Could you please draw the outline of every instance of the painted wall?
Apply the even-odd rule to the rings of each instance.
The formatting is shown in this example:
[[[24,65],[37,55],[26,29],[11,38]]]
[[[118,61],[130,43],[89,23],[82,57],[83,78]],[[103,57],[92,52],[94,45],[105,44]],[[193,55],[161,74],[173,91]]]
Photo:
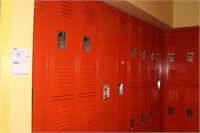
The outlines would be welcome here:
[[[146,12],[151,15],[163,22],[170,26],[173,26],[173,1],[167,0],[169,1],[150,1],[152,0],[148,1],[144,0],[145,1],[133,0],[126,0],[130,3],[145,11]]]
[[[161,1],[151,0],[147,1],[131,0],[125,0],[128,2],[139,8],[158,19],[159,20],[174,28],[185,27],[195,26],[199,26],[200,25],[199,18],[200,18],[199,15],[200,1],[198,0],[173,0]]]
[[[199,20],[200,15],[199,12],[200,5],[200,1],[197,0],[193,1],[195,0],[188,1],[190,0],[186,1],[179,1],[175,0],[173,4],[174,4],[173,22],[173,26],[177,28],[179,27],[183,27],[198,26],[200,25]]]
[[[33,33],[33,12],[34,7],[33,0],[20,1],[18,0],[1,0],[1,12],[0,35],[0,132],[28,133],[31,132],[31,107],[32,77],[32,55]],[[12,68],[13,48],[29,48],[30,52],[29,76],[12,76]]]

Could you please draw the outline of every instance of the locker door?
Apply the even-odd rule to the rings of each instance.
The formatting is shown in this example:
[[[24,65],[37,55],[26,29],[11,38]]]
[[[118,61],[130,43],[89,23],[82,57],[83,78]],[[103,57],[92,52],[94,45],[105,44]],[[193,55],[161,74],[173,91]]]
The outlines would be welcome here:
[[[184,31],[184,54],[183,59],[184,57],[183,66],[184,70],[183,71],[184,77],[184,87],[183,98],[182,119],[183,119],[182,123],[182,130],[188,132],[186,131],[194,132],[198,132],[199,130],[199,97],[199,88],[198,90],[199,84],[199,32],[197,27],[196,29],[192,29],[190,30]]]
[[[199,50],[199,29],[189,30],[184,32],[184,57],[183,55],[184,61],[183,61],[184,63],[184,82],[185,86],[189,86],[198,87],[199,83]]]
[[[117,131],[128,131],[129,129],[129,122],[127,118],[128,113],[127,104],[127,97],[128,93],[127,82],[127,54],[128,38],[128,27],[129,29],[128,21],[128,17],[120,12],[118,12],[118,23],[117,27],[118,31],[117,39],[118,41],[117,54],[117,83],[116,87],[117,91],[117,104],[116,108],[117,112],[116,121],[117,122],[116,125]]]
[[[188,132],[198,132],[199,130],[199,88],[185,87],[183,90],[183,100],[182,98],[183,103],[183,107],[181,112],[182,122],[181,131]]]
[[[129,53],[128,57],[130,64],[129,62],[128,68],[130,69],[129,76],[129,96],[129,104],[128,104],[130,111],[129,121],[130,123],[130,131],[138,131],[139,122],[138,111],[138,75],[139,74],[138,67],[138,60],[140,55],[139,54],[139,39],[138,24],[138,20],[132,18],[131,21],[131,29],[130,44],[128,48]]]
[[[180,131],[180,113],[181,105],[180,107],[181,101],[181,85],[182,81],[181,79],[182,75],[181,65],[182,61],[181,56],[182,58],[182,51],[180,47],[182,43],[182,41],[181,32],[170,32],[165,34],[165,51],[166,49],[165,56],[166,72],[165,75],[165,98],[164,117],[165,115],[164,127],[165,125],[164,130],[167,131]]]
[[[100,12],[99,19],[100,23],[99,24],[99,62],[98,60],[99,68],[99,79],[98,90],[99,98],[98,96],[99,106],[99,110],[98,108],[99,113],[98,118],[99,116],[99,127],[98,131],[103,132],[111,132],[115,131],[115,123],[116,117],[115,119],[116,105],[116,95],[117,91],[115,86],[116,82],[116,10],[109,6],[103,3],[100,3],[99,14]],[[103,89],[108,89],[106,90]]]
[[[46,78],[47,52],[47,44],[48,36],[46,33],[48,29],[48,16],[45,14],[48,14],[48,10],[49,2],[39,1],[35,1],[34,16],[34,35],[33,54],[33,100],[32,98],[33,102],[32,109],[33,107],[32,118],[32,131],[35,132],[44,132],[45,130],[45,100],[46,80],[47,76]]]
[[[69,1],[52,1],[50,7],[50,30],[49,32],[51,33],[48,39],[50,40],[49,44],[50,48],[49,55],[49,70],[48,74],[50,78],[49,77],[48,83],[48,87],[46,91],[47,95],[47,104],[46,102],[47,110],[46,109],[47,116],[46,120],[47,124],[46,126],[48,131],[56,132],[60,132],[75,131],[75,94],[76,90],[75,81],[75,67],[76,69],[75,62],[76,58],[75,57],[75,50],[77,42],[76,41],[77,29],[76,31],[77,23],[77,7],[78,3]]]
[[[147,131],[154,131],[155,120],[153,119],[155,119],[154,104],[156,102],[154,102],[157,95],[156,90],[156,86],[155,82],[156,80],[155,73],[156,75],[155,68],[155,51],[156,39],[156,35],[155,31],[151,26],[150,28],[150,35],[149,33],[150,43],[149,50],[150,57],[148,78],[148,92],[147,109],[148,107],[147,112],[148,110],[147,114],[147,118],[148,124],[147,122],[148,126]]]
[[[154,102],[153,111],[154,109],[152,116],[153,114],[154,127],[154,131],[160,132],[162,131],[163,113],[163,88],[162,71],[162,58],[163,52],[162,54],[163,42],[163,32],[157,29],[155,30],[156,34],[155,51],[154,59],[155,63],[155,74],[154,87],[154,91],[153,96]]]
[[[139,99],[139,115],[140,119],[139,124],[140,122],[139,131],[146,131],[147,125],[147,118],[148,120],[147,113],[147,86],[148,68],[149,70],[148,65],[149,54],[148,43],[148,27],[145,23],[141,22],[140,25],[140,49],[139,66],[139,95],[138,93]]]
[[[81,6],[79,10],[79,14],[81,14],[81,18],[79,19],[80,29],[79,33],[80,31],[79,47],[77,48],[79,51],[78,57],[79,67],[79,73],[78,75],[79,77],[78,84],[79,82],[78,89],[78,131],[97,131],[97,106],[98,108],[97,99],[97,42],[97,37],[98,11],[98,2],[86,1],[81,1]]]

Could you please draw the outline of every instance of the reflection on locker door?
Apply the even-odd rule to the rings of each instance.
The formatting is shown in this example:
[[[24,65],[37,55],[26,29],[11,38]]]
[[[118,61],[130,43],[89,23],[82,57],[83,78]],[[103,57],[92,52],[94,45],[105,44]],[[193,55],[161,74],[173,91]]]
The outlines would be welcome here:
[[[49,74],[47,93],[47,111],[46,109],[47,116],[46,120],[48,121],[46,125],[47,131],[58,132],[74,131],[75,127],[74,122],[75,124],[75,90],[76,92],[75,85],[75,56],[76,40],[77,30],[73,27],[76,27],[77,17],[76,19],[77,12],[77,8],[78,2],[62,1],[52,1],[50,7],[50,22],[49,20],[50,26],[50,33],[51,33],[49,37],[50,41],[49,46],[50,46],[49,57]]]
[[[115,84],[116,84],[116,10],[109,6],[103,3],[100,3],[99,14],[100,18],[99,19],[100,23],[99,24],[99,80],[98,91],[99,97],[98,95],[99,106],[99,110],[98,108],[99,113],[98,118],[99,116],[99,126],[98,131],[103,132],[114,132],[115,130],[115,120],[116,104],[116,94],[117,92]],[[105,86],[109,87],[110,95],[109,97],[103,97],[103,90]]]
[[[98,108],[97,99],[97,47],[97,35],[98,13],[98,2],[88,1],[83,1],[81,2],[81,6],[79,9],[80,18],[79,22],[80,26],[80,35],[79,46],[77,47],[78,51],[78,57],[79,67],[78,74],[79,78],[78,83],[79,83],[78,90],[78,131],[97,131],[97,106]]]
[[[127,118],[128,113],[127,104],[127,94],[128,90],[127,85],[127,55],[128,37],[128,16],[120,12],[118,12],[118,17],[117,24],[118,22],[117,29],[118,29],[117,36],[117,41],[118,46],[117,51],[117,83],[116,87],[117,91],[117,109],[116,107],[117,113],[116,119],[117,125],[116,123],[117,131],[121,131],[126,132],[124,131],[129,131],[129,121]]]

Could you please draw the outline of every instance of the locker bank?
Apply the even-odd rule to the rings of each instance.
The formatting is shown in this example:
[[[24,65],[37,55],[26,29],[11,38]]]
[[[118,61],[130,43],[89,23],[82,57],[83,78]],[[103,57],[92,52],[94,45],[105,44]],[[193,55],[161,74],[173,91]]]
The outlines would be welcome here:
[[[37,132],[199,132],[199,73],[199,1],[134,1],[130,0],[118,1],[71,1],[65,0],[61,1],[29,0],[25,1],[13,0],[0,0],[0,27],[0,124],[0,133],[9,132],[22,132],[26,133]]]

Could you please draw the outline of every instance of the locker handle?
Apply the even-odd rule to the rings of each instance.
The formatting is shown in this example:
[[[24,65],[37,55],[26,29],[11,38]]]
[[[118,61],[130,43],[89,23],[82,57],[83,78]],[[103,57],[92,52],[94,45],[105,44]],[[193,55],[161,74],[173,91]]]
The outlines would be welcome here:
[[[33,110],[34,98],[34,89],[32,89],[32,110]]]
[[[158,89],[160,89],[161,83],[160,79],[159,81],[158,79],[157,84]]]

